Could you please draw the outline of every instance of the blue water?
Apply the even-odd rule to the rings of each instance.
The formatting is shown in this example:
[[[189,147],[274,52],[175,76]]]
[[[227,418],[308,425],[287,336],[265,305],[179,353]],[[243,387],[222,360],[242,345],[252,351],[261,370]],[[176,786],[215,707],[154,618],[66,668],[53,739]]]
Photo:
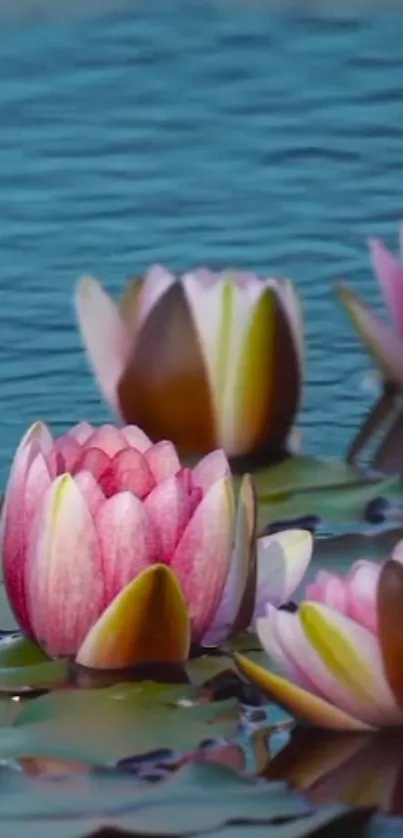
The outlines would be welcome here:
[[[216,266],[236,265],[293,277],[304,299],[309,350],[305,398],[300,420],[307,449],[332,455],[340,455],[374,393],[364,380],[370,366],[333,295],[332,279],[343,277],[379,306],[380,296],[368,262],[365,237],[376,232],[395,244],[398,222],[403,216],[403,11],[324,6],[326,13],[299,8],[277,11],[271,3],[147,2],[109,11],[90,10],[86,16],[66,13],[61,4],[53,3],[54,19],[48,19],[44,5],[15,0],[0,21],[0,393],[0,483],[4,481],[13,448],[26,425],[39,416],[50,421],[57,431],[82,417],[101,422],[109,416],[88,370],[75,326],[72,297],[75,280],[84,270],[97,274],[116,294],[126,276],[140,271],[153,262],[166,262],[177,271],[201,264]],[[74,8],[88,11],[84,0]]]

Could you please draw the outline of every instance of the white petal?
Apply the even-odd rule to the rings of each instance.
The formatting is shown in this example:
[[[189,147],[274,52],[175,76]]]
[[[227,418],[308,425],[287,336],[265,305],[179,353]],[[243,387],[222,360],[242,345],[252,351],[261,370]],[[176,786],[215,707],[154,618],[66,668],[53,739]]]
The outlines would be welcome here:
[[[118,413],[117,385],[122,375],[131,350],[132,340],[114,302],[95,278],[84,276],[78,282],[75,299],[76,312],[81,335],[91,364],[100,387],[105,397],[113,409]]]

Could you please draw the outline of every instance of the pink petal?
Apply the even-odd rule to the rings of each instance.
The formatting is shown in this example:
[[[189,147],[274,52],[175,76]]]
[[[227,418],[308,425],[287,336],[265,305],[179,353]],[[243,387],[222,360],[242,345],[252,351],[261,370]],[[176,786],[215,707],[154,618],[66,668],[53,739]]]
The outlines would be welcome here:
[[[105,595],[107,604],[130,582],[147,567],[158,560],[158,544],[151,521],[144,506],[139,499],[129,492],[123,492],[109,499],[100,507],[96,516],[96,527],[100,541],[105,581]]]
[[[385,247],[379,239],[374,238],[369,240],[369,244],[372,264],[381,284],[392,320],[399,335],[403,340],[403,267],[398,261]]]
[[[54,465],[56,475],[65,472],[73,473],[76,465],[82,457],[82,447],[75,438],[68,434],[55,441],[54,448],[50,456]]]
[[[196,466],[192,469],[192,484],[201,488],[204,493],[217,481],[224,477],[229,477],[231,473],[230,467],[225,452],[221,450],[217,450],[212,452],[199,461]]]
[[[26,601],[24,574],[27,555],[26,550],[27,543],[25,525],[25,483],[28,470],[32,462],[39,453],[39,448],[35,439],[19,447],[15,456],[6,491],[3,512],[2,552],[3,560],[3,576],[6,592],[12,608],[18,622],[25,633],[30,634],[31,630]]]
[[[309,641],[302,627],[299,614],[289,614],[284,611],[272,611],[272,618],[275,624],[276,639],[287,662],[288,671],[292,668],[296,668],[299,673],[299,678],[304,680],[309,691],[328,701],[356,718],[372,723],[372,715],[368,705],[368,701],[359,696],[337,677],[324,663],[316,650]],[[267,637],[263,632],[268,630],[264,618],[257,621],[257,630],[262,643],[266,649]]]
[[[266,609],[266,616],[262,617],[257,620],[257,627],[259,639],[270,660],[274,662],[284,675],[290,679],[293,683],[302,688],[317,694],[317,690],[307,674],[305,674],[303,666],[303,661],[299,662],[285,652],[284,645],[281,640],[282,634],[291,633],[298,630],[294,622],[298,620],[298,615],[284,612],[285,616],[278,621],[277,618],[277,611],[275,607],[268,605]]]
[[[48,464],[43,454],[39,452],[28,469],[25,481],[24,494],[24,525],[27,542],[27,545],[30,539],[31,529],[35,518],[42,504],[44,497],[52,482],[51,475]]]
[[[118,412],[118,402],[116,392],[118,382],[123,373],[126,362],[130,354],[132,343],[131,337],[125,325],[113,300],[103,289],[96,279],[89,277],[84,277],[78,282],[75,301],[78,323],[87,353],[100,387],[105,397],[114,410]]]
[[[70,429],[68,433],[68,437],[73,437],[80,445],[84,445],[90,437],[95,431],[95,429],[89,422],[84,421],[77,424]]]
[[[158,561],[169,564],[179,540],[183,533],[188,523],[192,513],[192,506],[187,492],[178,477],[169,477],[157,485],[146,499],[144,505],[149,515],[160,542],[160,550]]]
[[[212,486],[199,505],[187,526],[170,563],[171,567],[177,574],[187,602],[192,620],[193,634],[195,642],[200,642],[212,622],[221,598],[230,565],[234,534],[234,515],[232,487],[228,478],[223,478]]]
[[[144,456],[138,451],[132,448],[127,448],[118,452],[113,458],[106,469],[100,476],[99,481],[106,497],[110,497],[116,493],[129,491],[136,495],[140,498],[144,498],[151,492],[155,485],[155,481],[150,468]]]
[[[152,446],[152,442],[144,432],[138,427],[134,425],[127,425],[120,430],[127,443],[133,448],[143,453]]]
[[[346,581],[338,575],[324,571],[319,571],[314,583],[306,586],[306,599],[317,601],[334,609],[343,613],[347,613],[348,601],[348,594]]]
[[[156,482],[159,482],[169,477],[176,475],[181,468],[181,464],[176,450],[173,444],[168,441],[161,441],[150,448],[146,451],[145,456]]]
[[[73,478],[66,474],[57,478],[45,494],[41,512],[36,520],[30,546],[27,567],[27,584],[28,608],[33,629],[38,642],[50,656],[74,655],[92,626],[99,617],[105,606],[103,572],[100,546],[90,511]]]
[[[77,486],[84,498],[93,518],[96,514],[101,505],[105,502],[106,498],[98,482],[90,471],[82,470],[75,474],[74,479]]]
[[[339,282],[335,288],[339,299],[367,349],[377,364],[383,377],[388,382],[392,382],[403,388],[403,342],[389,325],[381,318],[374,314],[366,304],[348,288]]]
[[[320,604],[303,602],[299,610],[299,620],[313,653],[313,657],[304,659],[304,668],[325,696],[342,709],[355,705],[356,709],[353,714],[368,724],[379,726],[390,725],[394,726],[402,724],[403,712],[397,705],[385,677],[382,655],[377,637],[361,625],[348,617]]]
[[[45,456],[51,452],[54,443],[52,435],[47,425],[41,421],[37,421],[28,429],[22,438],[15,453],[14,458],[14,462],[19,454],[27,445],[31,445],[31,443],[36,443],[38,450],[41,450]]]
[[[377,605],[377,592],[381,566],[372,561],[359,561],[354,564],[349,573],[346,580],[347,584],[347,615],[377,635],[378,624]]]
[[[121,430],[112,425],[106,424],[96,430],[92,436],[87,439],[86,444],[86,449],[99,448],[109,457],[113,457],[120,451],[125,449],[129,446]]]
[[[84,451],[81,458],[76,465],[76,472],[83,470],[90,471],[97,480],[99,480],[102,474],[109,468],[111,460],[109,456],[103,452],[100,448],[91,448]]]

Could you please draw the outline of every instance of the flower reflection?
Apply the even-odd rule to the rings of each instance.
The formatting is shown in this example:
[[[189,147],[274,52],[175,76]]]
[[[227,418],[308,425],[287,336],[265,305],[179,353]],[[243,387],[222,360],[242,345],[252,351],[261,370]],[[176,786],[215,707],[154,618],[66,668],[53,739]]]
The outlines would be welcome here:
[[[308,794],[312,803],[322,805],[339,802],[355,806],[375,806],[387,814],[403,815],[403,733],[395,731],[383,731],[375,733],[337,733],[298,727],[294,731],[286,747],[269,762],[261,773],[269,780],[284,780],[295,788]]]

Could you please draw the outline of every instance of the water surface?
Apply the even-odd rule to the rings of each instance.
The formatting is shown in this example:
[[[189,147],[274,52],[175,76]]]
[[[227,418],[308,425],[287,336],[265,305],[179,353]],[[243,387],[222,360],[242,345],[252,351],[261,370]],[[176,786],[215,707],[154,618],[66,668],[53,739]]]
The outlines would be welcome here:
[[[180,271],[204,263],[216,267],[235,265],[293,277],[304,299],[309,345],[305,399],[300,421],[308,450],[339,456],[374,393],[362,384],[369,365],[332,293],[332,279],[343,277],[378,305],[381,298],[371,273],[365,243],[366,235],[379,233],[394,243],[402,208],[403,130],[403,11],[392,10],[382,15],[364,5],[333,11],[276,10],[272,5],[175,1],[154,6],[147,3],[119,11],[49,19],[44,15],[3,21],[0,28],[0,374],[2,398],[0,420],[0,479],[5,479],[13,448],[26,425],[39,416],[48,419],[58,431],[82,416],[99,422],[110,416],[88,371],[75,327],[72,297],[76,276],[87,270],[101,276],[110,290],[117,292],[124,278],[157,261]]]

